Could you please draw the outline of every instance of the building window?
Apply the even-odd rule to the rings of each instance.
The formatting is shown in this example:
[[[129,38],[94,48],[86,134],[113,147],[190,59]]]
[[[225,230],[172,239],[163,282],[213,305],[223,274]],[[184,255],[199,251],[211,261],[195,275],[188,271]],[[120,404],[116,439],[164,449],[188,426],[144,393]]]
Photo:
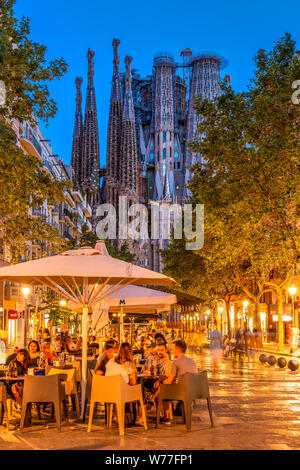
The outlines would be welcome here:
[[[166,159],[166,148],[164,148],[163,151],[163,159]]]
[[[164,163],[163,168],[163,178],[166,174],[166,166]]]
[[[166,132],[163,132],[163,143],[166,143]]]
[[[178,151],[175,151],[174,154],[174,158],[177,159],[178,159]]]
[[[150,158],[153,162],[154,158],[154,152],[151,152],[150,154]]]

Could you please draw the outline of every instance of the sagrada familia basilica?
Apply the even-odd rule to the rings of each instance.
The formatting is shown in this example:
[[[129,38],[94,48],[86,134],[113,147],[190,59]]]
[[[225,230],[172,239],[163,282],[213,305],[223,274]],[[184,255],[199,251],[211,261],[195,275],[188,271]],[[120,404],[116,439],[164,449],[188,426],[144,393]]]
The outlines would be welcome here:
[[[190,151],[186,143],[202,137],[197,134],[197,125],[201,117],[197,115],[194,106],[194,99],[199,96],[205,99],[214,100],[220,93],[220,70],[227,65],[226,60],[217,54],[209,52],[194,54],[189,48],[181,51],[181,61],[176,63],[173,56],[165,51],[154,55],[152,74],[142,78],[136,69],[131,69],[132,57],[126,56],[124,60],[125,71],[120,73],[119,40],[115,38],[112,43],[113,49],[113,67],[107,139],[106,168],[100,168],[99,140],[96,101],[94,82],[94,52],[88,49],[88,81],[86,96],[84,122],[82,116],[81,78],[76,77],[76,107],[71,162],[77,180],[86,193],[94,214],[94,229],[97,220],[96,213],[97,206],[104,202],[112,204],[119,215],[119,196],[126,196],[129,208],[132,204],[140,203],[149,207],[160,204],[183,204],[189,197],[187,186],[190,176],[190,167],[197,162],[201,162],[201,155]],[[135,263],[161,272],[163,268],[159,251],[166,247],[168,240],[161,238],[151,238],[151,227],[149,227],[149,239],[140,241],[126,240],[129,248],[136,256]],[[112,241],[118,249],[124,243],[117,230],[116,239]],[[230,80],[228,74],[225,79]]]

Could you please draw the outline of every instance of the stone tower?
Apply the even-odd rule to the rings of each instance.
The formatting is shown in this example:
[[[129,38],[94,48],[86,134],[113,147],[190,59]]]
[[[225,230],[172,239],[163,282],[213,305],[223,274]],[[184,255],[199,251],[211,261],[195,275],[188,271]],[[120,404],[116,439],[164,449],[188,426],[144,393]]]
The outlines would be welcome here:
[[[81,182],[81,176],[82,154],[82,135],[83,131],[82,108],[82,95],[81,90],[82,78],[76,77],[75,83],[76,85],[76,106],[74,127],[73,136],[72,150],[71,159],[71,164],[74,170],[75,175],[77,182]]]
[[[131,67],[132,58],[126,55],[125,60],[126,70],[124,102],[123,106],[121,140],[121,147],[120,174],[119,178],[120,184],[120,193],[128,196],[129,205],[138,202],[138,158],[137,141],[133,100],[131,84],[132,82],[130,65]]]
[[[100,164],[99,141],[96,102],[94,82],[94,65],[93,58],[95,53],[89,49],[87,54],[88,60],[88,81],[86,97],[85,114],[82,141],[82,154],[81,177],[81,181],[87,194],[87,199],[93,210],[100,201],[100,189],[99,176]]]
[[[119,64],[118,47],[120,43],[119,39],[114,39],[112,44],[114,53],[113,66],[112,88],[111,89],[110,104],[107,141],[107,157],[106,196],[106,202],[111,203],[117,210],[118,204],[118,195],[120,172],[120,153],[121,143],[122,121],[122,91],[119,72]]]

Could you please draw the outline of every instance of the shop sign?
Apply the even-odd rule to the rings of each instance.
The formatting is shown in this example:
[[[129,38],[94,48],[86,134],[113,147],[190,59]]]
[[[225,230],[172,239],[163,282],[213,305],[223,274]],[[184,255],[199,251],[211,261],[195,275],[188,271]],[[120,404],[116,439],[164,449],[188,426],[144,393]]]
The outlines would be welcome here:
[[[18,312],[15,310],[8,310],[8,319],[10,320],[14,320],[18,319]]]

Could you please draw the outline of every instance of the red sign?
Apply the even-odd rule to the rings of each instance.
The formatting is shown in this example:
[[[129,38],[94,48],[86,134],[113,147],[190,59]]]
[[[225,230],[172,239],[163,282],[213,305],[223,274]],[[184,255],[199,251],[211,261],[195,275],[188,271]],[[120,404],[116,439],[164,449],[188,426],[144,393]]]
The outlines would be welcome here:
[[[8,319],[13,320],[19,319],[18,318],[18,312],[14,310],[8,310]]]

